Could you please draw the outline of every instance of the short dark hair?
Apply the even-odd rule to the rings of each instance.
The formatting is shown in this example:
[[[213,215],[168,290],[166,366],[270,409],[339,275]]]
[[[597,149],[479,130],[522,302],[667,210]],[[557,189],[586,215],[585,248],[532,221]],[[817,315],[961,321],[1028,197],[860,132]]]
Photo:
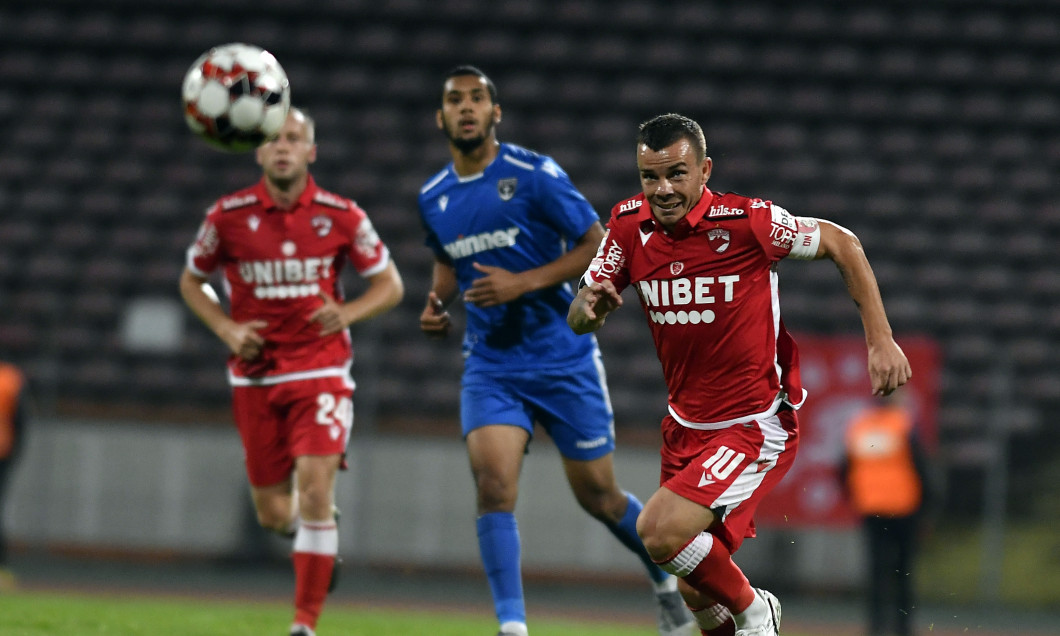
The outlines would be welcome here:
[[[498,103],[496,86],[490,78],[480,69],[472,65],[459,65],[446,72],[443,78],[443,84],[451,78],[461,76],[475,76],[483,80],[488,90],[492,104]]]
[[[697,161],[703,161],[707,152],[707,146],[704,134],[699,124],[690,118],[674,113],[669,113],[654,117],[640,124],[636,141],[638,146],[642,144],[655,151],[665,148],[682,139],[686,139],[691,143],[696,154]]]

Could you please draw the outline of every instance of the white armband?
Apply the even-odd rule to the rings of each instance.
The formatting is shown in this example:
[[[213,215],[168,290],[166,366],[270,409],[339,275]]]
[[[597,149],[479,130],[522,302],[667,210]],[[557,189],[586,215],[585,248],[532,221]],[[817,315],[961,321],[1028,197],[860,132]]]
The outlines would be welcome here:
[[[804,260],[811,260],[816,258],[821,236],[820,226],[816,218],[810,217],[795,217],[797,224],[796,236],[788,256],[790,258]]]

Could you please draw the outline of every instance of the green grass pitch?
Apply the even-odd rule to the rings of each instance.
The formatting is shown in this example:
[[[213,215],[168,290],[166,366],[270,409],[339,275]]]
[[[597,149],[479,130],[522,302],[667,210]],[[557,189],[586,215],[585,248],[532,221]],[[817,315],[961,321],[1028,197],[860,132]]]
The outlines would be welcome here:
[[[0,635],[14,636],[265,636],[285,634],[292,613],[286,603],[228,599],[208,600],[177,598],[153,598],[111,594],[97,596],[55,592],[18,592],[0,595]],[[411,635],[452,636],[493,636],[497,627],[492,617],[458,612],[372,608],[337,604],[326,608],[317,630],[319,636],[406,636]],[[535,636],[656,636],[651,625],[623,626],[618,619],[609,623],[544,617],[531,617],[531,633]]]

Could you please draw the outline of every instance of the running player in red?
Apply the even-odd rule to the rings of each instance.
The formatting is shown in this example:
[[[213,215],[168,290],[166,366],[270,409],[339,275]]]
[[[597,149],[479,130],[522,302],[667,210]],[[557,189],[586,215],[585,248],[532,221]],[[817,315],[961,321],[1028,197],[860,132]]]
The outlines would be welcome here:
[[[759,502],[792,466],[798,443],[797,411],[806,396],[800,384],[797,347],[779,317],[777,262],[783,258],[833,260],[861,314],[868,350],[868,368],[873,394],[887,395],[909,380],[912,371],[904,354],[893,338],[875,278],[856,235],[828,221],[792,215],[772,202],[706,189],[712,168],[701,126],[686,117],[669,113],[642,123],[637,140],[637,159],[643,193],[614,207],[607,233],[568,312],[568,323],[577,334],[595,331],[622,302],[621,290],[632,285],[644,309],[669,391],[668,415],[662,420],[661,488],[647,501],[636,525],[650,556],[665,570],[681,577],[680,590],[705,636],[779,636],[780,604],[770,592],[752,587],[731,557],[745,538],[755,536],[753,513]]]
[[[364,211],[350,200],[319,189],[308,170],[316,155],[314,121],[301,110],[292,108],[279,137],[261,146],[255,155],[265,174],[258,184],[219,199],[208,211],[180,278],[180,290],[187,305],[229,348],[228,376],[233,389],[233,416],[242,440],[254,506],[262,527],[294,537],[295,613],[290,636],[312,636],[333,576],[338,553],[338,534],[333,504],[336,475],[344,460],[353,418],[352,346],[347,326],[376,316],[395,306],[403,296],[402,278]],[[339,277],[347,261],[368,283],[358,297],[346,302]],[[220,268],[230,301],[230,317],[220,306],[207,278]]]

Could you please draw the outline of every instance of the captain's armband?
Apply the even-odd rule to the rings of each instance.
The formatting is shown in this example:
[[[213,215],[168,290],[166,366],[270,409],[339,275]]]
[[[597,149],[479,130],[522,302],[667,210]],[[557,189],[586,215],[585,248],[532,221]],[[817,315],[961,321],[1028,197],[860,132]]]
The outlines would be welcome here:
[[[817,219],[812,217],[804,217],[799,216],[795,217],[797,224],[796,235],[791,249],[788,255],[789,258],[804,260],[812,260],[816,258],[821,238],[821,230]]]

